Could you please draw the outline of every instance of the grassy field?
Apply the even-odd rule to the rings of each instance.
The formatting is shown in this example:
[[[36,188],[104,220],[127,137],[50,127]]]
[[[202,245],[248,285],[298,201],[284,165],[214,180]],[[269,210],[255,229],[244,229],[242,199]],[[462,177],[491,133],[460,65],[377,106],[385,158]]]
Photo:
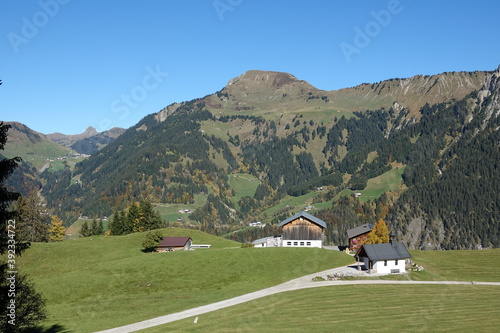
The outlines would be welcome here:
[[[491,250],[469,251],[465,250],[445,251],[424,251],[412,250],[410,252],[413,257],[413,261],[424,267],[424,271],[412,273],[411,278],[414,280],[445,280],[468,281],[500,282],[500,249],[495,249]]]
[[[196,325],[193,318],[187,319],[140,331],[146,333],[175,332],[497,332],[500,324],[500,319],[497,301],[500,296],[500,287],[476,286],[446,286],[361,285],[357,286],[326,287],[306,289],[278,294],[200,316]]]
[[[343,253],[319,249],[277,248],[262,249],[250,248],[239,248],[241,244],[193,230],[176,228],[163,229],[164,235],[193,237],[193,243],[213,245],[211,249],[165,253],[143,253],[140,249],[144,234],[109,237],[102,236],[85,238],[57,243],[35,243],[17,262],[24,273],[28,274],[47,301],[47,308],[50,315],[47,325],[59,324],[74,332],[89,332],[119,326],[229,298],[278,284],[303,275],[350,263],[353,259]]]
[[[179,217],[183,218],[183,223],[187,221],[191,222],[189,218],[188,214],[180,214],[178,211],[188,209],[192,211],[203,206],[207,202],[208,195],[204,194],[194,194],[194,204],[161,204],[155,205],[155,210],[159,212],[161,217],[162,218],[171,223],[176,222]]]
[[[373,200],[379,197],[384,193],[390,191],[395,191],[401,189],[402,181],[402,175],[406,167],[402,167],[398,169],[392,169],[377,177],[368,180],[367,185],[365,189],[361,191],[355,191],[360,193],[363,195],[359,198],[363,201]]]
[[[367,285],[326,287],[300,290],[278,294],[200,316],[197,325],[193,323],[194,318],[187,319],[140,331],[145,333],[174,332],[279,332],[392,332],[396,331],[413,332],[497,332],[500,324],[500,311],[497,305],[500,294],[500,287],[472,285]],[[388,279],[477,281],[500,282],[500,249],[476,251],[411,251],[413,261],[425,267],[423,272],[411,272],[409,276],[393,275],[381,278]]]
[[[258,186],[260,182],[257,178],[249,174],[239,173],[235,174],[229,174],[229,183],[231,187],[235,192],[235,194],[233,202],[238,210],[240,208],[237,204],[238,200],[242,197],[247,196],[253,197]]]

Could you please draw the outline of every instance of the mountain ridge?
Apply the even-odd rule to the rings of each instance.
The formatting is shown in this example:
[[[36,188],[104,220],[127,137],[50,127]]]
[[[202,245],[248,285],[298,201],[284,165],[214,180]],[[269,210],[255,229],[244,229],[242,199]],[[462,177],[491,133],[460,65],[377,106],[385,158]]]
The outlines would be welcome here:
[[[51,140],[63,146],[73,149],[81,154],[91,155],[98,151],[103,147],[115,140],[117,137],[125,132],[125,129],[117,127],[112,128],[102,132],[98,132],[94,127],[90,126],[81,134],[68,135],[57,132],[45,135]]]
[[[493,143],[498,133],[498,70],[489,72],[459,72],[384,81],[331,92],[321,91],[287,73],[250,71],[230,81],[228,85],[213,94],[189,101],[173,104],[144,118],[90,158],[77,164],[74,170],[67,168],[45,176],[46,182],[42,192],[53,209],[70,221],[80,215],[107,216],[135,201],[147,199],[155,203],[192,205],[195,199],[203,198],[205,203],[189,215],[190,222],[203,230],[218,234],[232,232],[256,218],[271,223],[298,208],[293,205],[279,206],[288,197],[308,196],[307,202],[321,206],[334,205],[327,240],[342,245],[344,229],[362,222],[374,222],[375,213],[359,215],[359,210],[368,212],[381,205],[380,211],[394,210],[387,218],[392,228],[413,248],[470,248],[498,246],[500,235],[484,232],[492,226],[488,215],[496,195],[483,196],[479,177],[466,175],[481,167],[488,187],[495,184],[496,164],[499,154]],[[402,168],[389,200],[379,199],[380,193],[363,207],[338,207],[338,198],[346,191],[363,191],[369,181],[396,168]],[[260,182],[254,192],[236,198],[234,190],[228,180],[234,174],[249,174]],[[476,206],[489,208],[475,212],[475,216],[463,211],[463,204],[445,186],[464,191],[459,182],[481,199]],[[462,216],[468,224],[458,227],[453,214]],[[443,194],[430,202],[421,200],[435,195],[430,190]],[[419,205],[417,210],[408,210],[409,201]],[[351,205],[352,201],[341,200],[340,204]],[[477,165],[477,161],[490,161],[485,165]],[[447,225],[440,214],[451,220]],[[447,238],[443,235],[454,234],[455,239]],[[435,208],[438,203],[450,208]],[[315,192],[315,188],[323,188],[325,192]],[[475,231],[471,225],[482,226]],[[492,150],[493,156],[483,155]]]
[[[410,110],[408,117],[420,117],[418,110],[426,104],[431,105],[461,99],[473,91],[479,90],[494,71],[452,72],[447,72],[431,75],[417,75],[407,78],[394,78],[381,81],[377,83],[362,83],[353,87],[327,91],[319,89],[289,73],[273,71],[250,70],[230,80],[217,92],[200,99],[211,112],[218,114],[236,115],[241,114],[262,116],[267,119],[272,118],[271,112],[281,112],[285,114],[294,114],[302,112],[326,112],[333,116],[337,113],[383,109],[389,109],[394,106]],[[186,102],[173,104],[157,112],[157,121],[163,121],[181,105]]]

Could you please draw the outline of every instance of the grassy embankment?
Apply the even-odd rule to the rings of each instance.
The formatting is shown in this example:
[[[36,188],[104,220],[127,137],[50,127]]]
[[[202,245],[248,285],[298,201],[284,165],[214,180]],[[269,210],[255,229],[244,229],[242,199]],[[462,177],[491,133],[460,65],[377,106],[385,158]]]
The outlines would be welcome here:
[[[405,331],[410,332],[496,332],[500,324],[500,319],[497,301],[500,296],[500,286],[480,286],[472,285],[366,285],[326,287],[300,290],[278,294],[200,316],[197,324],[193,324],[193,318],[183,320],[141,331],[150,333],[165,332],[226,332],[230,331],[253,332],[273,332],[277,331],[296,332],[358,332],[362,331],[379,332]],[[423,272],[416,272],[409,275],[412,280],[434,280],[489,281],[500,282],[500,249],[479,251],[412,251],[414,261],[426,267]]]
[[[342,253],[320,249],[301,249],[271,248],[267,249],[241,248],[239,243],[213,236],[194,230],[174,228],[163,229],[164,235],[192,237],[195,244],[212,244],[212,249],[166,253],[144,253],[140,251],[143,234],[110,237],[100,236],[55,243],[35,243],[18,261],[22,271],[30,276],[37,288],[47,300],[47,308],[50,314],[47,325],[59,324],[74,332],[90,332],[123,325],[226,299],[278,284],[297,277],[352,262],[352,258]]]

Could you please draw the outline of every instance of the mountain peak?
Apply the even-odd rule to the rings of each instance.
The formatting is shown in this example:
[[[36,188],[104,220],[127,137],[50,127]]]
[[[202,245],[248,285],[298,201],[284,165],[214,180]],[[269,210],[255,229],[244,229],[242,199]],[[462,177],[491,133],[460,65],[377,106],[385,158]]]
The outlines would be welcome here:
[[[80,135],[83,136],[88,137],[93,136],[99,133],[94,127],[90,126]]]
[[[263,86],[271,88],[279,88],[285,85],[292,83],[301,82],[305,82],[299,80],[291,74],[283,72],[270,71],[254,70],[249,70],[243,74],[233,79],[228,82],[228,86],[235,85],[235,84],[246,85],[250,84],[255,85]]]

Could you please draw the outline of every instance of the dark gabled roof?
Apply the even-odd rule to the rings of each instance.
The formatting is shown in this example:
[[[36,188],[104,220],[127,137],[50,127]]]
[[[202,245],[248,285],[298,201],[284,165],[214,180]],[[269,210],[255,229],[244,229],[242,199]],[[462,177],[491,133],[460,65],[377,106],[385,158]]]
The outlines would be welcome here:
[[[366,233],[371,231],[373,229],[373,225],[367,223],[360,226],[354,228],[347,231],[348,237],[350,239]]]
[[[408,251],[405,245],[400,242],[396,243],[368,244],[363,244],[362,246],[356,255],[356,257],[367,257],[373,261],[386,260],[403,259],[412,258]]]
[[[158,247],[181,247],[185,246],[187,242],[192,239],[189,237],[164,237],[159,244]]]
[[[323,228],[327,228],[326,222],[308,213],[303,211],[298,213],[287,219],[283,221],[279,224],[279,227],[281,227],[301,217],[302,217],[322,227]]]

